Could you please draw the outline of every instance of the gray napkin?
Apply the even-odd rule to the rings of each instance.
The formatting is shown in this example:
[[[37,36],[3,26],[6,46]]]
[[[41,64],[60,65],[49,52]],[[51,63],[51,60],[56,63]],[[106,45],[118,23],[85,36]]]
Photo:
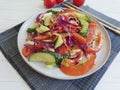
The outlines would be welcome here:
[[[69,80],[63,81],[65,80],[59,80],[47,77],[40,74],[35,71],[26,64],[20,55],[19,50],[18,52],[17,41],[17,36],[19,29],[20,28],[22,24],[20,24],[0,34],[0,48],[2,52],[6,58],[10,63],[16,70],[26,82],[30,87],[33,90],[94,90],[95,87],[99,81],[106,71],[109,66],[112,62],[114,58],[115,58],[117,54],[120,50],[120,37],[114,33],[108,30],[109,35],[112,42],[112,48],[110,56],[108,60],[102,68],[93,74],[87,77],[81,79],[73,80]],[[120,26],[120,22],[117,21],[98,12],[87,6],[84,6],[83,8],[92,13],[100,17],[101,18],[103,18],[113,24],[117,26]]]

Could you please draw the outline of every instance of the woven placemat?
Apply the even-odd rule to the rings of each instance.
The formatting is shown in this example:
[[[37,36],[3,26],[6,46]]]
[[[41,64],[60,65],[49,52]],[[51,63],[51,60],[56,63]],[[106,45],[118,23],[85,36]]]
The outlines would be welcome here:
[[[108,60],[102,68],[93,74],[87,77],[81,79],[73,80],[69,80],[63,81],[65,80],[59,80],[47,77],[40,74],[35,71],[26,64],[23,59],[20,55],[19,50],[18,52],[17,42],[17,38],[18,32],[22,24],[22,23],[0,34],[0,48],[2,52],[6,58],[10,63],[16,70],[26,82],[30,87],[33,90],[94,90],[95,87],[101,78],[104,74],[111,63],[116,56],[117,54],[120,50],[120,37],[114,33],[108,30],[108,32],[110,36],[111,41],[111,45],[112,47],[110,56]],[[84,6],[83,8],[92,13],[95,14],[101,18],[103,18],[113,24],[117,26],[120,26],[120,22],[117,21],[98,12],[87,6]]]

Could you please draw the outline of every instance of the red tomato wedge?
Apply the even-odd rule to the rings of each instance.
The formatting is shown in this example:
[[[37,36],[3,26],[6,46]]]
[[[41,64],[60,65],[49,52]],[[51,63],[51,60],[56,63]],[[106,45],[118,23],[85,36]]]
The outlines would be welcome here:
[[[38,44],[34,46],[35,50],[38,51],[42,49],[44,47],[42,45]]]
[[[77,33],[72,33],[73,38],[76,40],[78,41],[76,42],[79,42],[81,44],[86,44],[86,39],[84,37]]]
[[[86,73],[94,66],[94,62],[96,58],[96,55],[95,54],[91,55],[90,59],[85,63],[81,65],[80,64],[74,65],[73,64],[72,60],[71,63],[69,59],[69,61],[65,61],[68,62],[69,65],[67,66],[62,65],[60,66],[60,70],[64,73],[71,76],[78,76]]]
[[[22,54],[26,57],[28,57],[33,53],[32,50],[26,47],[25,46],[22,50]]]
[[[62,46],[56,49],[55,51],[61,54],[62,55],[66,54],[67,53],[68,53],[67,47],[64,45],[62,45]]]

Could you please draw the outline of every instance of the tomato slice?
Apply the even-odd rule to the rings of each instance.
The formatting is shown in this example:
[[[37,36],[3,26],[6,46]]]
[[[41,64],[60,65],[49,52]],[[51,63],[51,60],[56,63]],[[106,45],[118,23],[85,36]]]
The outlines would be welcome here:
[[[66,54],[67,53],[68,53],[67,47],[63,44],[63,45],[55,50],[57,52],[61,54],[62,55]]]
[[[79,43],[84,45],[85,43],[86,45],[86,39],[84,37],[77,33],[72,33],[73,38],[79,42]]]
[[[90,59],[85,63],[81,65],[81,64],[74,65],[72,61],[68,60],[70,61],[65,61],[69,63],[68,65],[67,63],[65,67],[65,65],[61,65],[60,68],[61,71],[65,74],[72,76],[78,76],[86,73],[94,66],[94,62],[96,58],[96,55],[94,54],[92,55],[91,55]]]
[[[28,57],[33,53],[31,49],[27,47],[24,47],[22,50],[22,54],[26,57]]]
[[[37,51],[38,51],[42,49],[43,48],[42,45],[38,44],[34,46],[36,52]]]

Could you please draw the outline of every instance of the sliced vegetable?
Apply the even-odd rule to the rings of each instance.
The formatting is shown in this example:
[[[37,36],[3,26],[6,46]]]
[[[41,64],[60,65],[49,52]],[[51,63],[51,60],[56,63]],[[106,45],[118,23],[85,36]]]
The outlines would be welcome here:
[[[28,28],[27,31],[29,33],[35,32],[37,30],[34,28]]]
[[[98,24],[94,21],[91,21],[91,23],[89,23],[89,27],[87,28],[89,28],[87,38],[86,37],[87,42],[91,42],[96,35],[97,33],[98,28]]]
[[[57,41],[56,41],[55,45],[55,49],[59,47],[63,44],[63,40],[61,35],[58,35]]]
[[[96,58],[96,55],[91,55],[90,59],[86,62],[81,64],[78,63],[77,65],[74,65],[73,61],[64,59],[67,61],[64,61],[63,59],[62,64],[63,62],[65,63],[60,66],[60,70],[64,73],[71,76],[78,76],[86,73],[94,66],[94,62]]]
[[[69,54],[65,54],[64,53],[63,58],[69,58],[71,56]]]
[[[55,57],[56,61],[55,61],[57,66],[60,67],[61,63],[62,59],[63,61],[63,56],[62,56],[58,53],[50,51],[47,52],[49,53]]]
[[[22,54],[26,57],[28,57],[33,53],[31,49],[27,47],[24,47],[22,50]]]
[[[89,16],[88,18],[88,16],[81,13],[75,12],[74,15],[79,19],[83,19],[90,23],[91,21]]]
[[[50,12],[45,14],[44,15],[42,19],[44,20],[44,24],[45,26],[49,26],[50,24],[51,19],[52,17],[52,13]]]
[[[98,24],[96,22],[92,21],[89,25],[89,30],[86,40],[87,40],[87,44],[88,48],[86,49],[86,53],[89,53],[87,54],[91,53],[95,53],[99,51],[101,49],[103,40],[102,35],[101,33],[97,31],[98,27]]]
[[[51,36],[47,35],[40,35],[35,37],[34,36],[34,40],[45,40],[49,38]]]
[[[62,55],[69,53],[68,52],[67,48],[63,43],[63,45],[56,49],[55,51],[61,54]]]
[[[96,53],[97,52],[101,49],[102,45],[102,40],[103,42],[101,33],[98,33],[98,34],[94,41],[92,42],[94,43],[89,43],[88,46],[87,50],[86,48],[86,53],[88,54],[91,53]]]
[[[70,65],[74,64],[74,61],[66,58],[64,59],[63,59],[61,63],[61,68],[60,66],[61,70],[65,68],[62,67],[70,67]]]
[[[84,45],[85,43],[86,45],[86,39],[84,37],[77,33],[72,33],[73,38],[79,42],[79,43]]]
[[[36,29],[37,32],[42,33],[50,30],[47,26],[41,25],[40,27]]]
[[[34,41],[30,41],[30,40],[26,42],[27,43],[25,44],[34,45]]]
[[[86,36],[88,32],[88,29],[89,23],[83,19],[78,19],[80,20],[82,25],[82,30],[81,28],[80,33],[82,36]]]
[[[34,45],[34,47],[35,51],[39,51],[44,47],[42,45],[38,44],[36,45]]]

